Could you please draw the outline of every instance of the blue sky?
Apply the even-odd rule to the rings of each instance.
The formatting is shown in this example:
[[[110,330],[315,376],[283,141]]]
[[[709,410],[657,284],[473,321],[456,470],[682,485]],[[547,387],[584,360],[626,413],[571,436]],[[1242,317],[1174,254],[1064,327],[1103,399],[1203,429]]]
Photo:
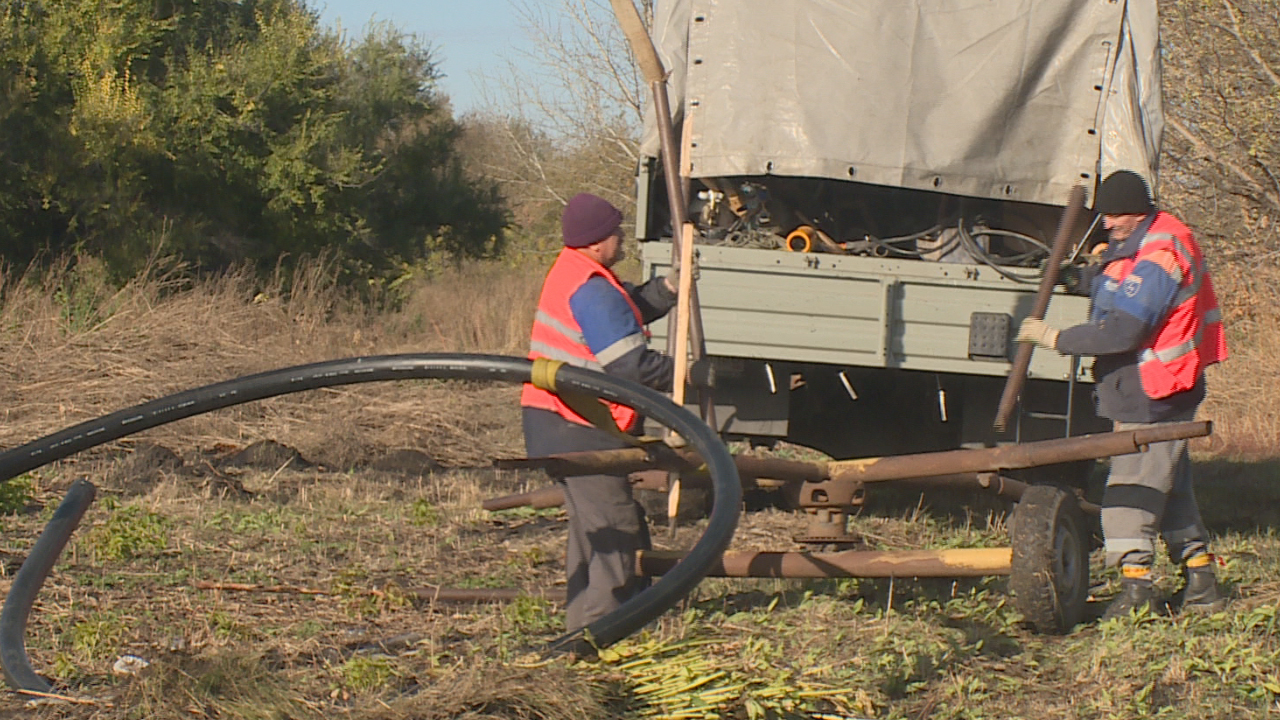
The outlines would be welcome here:
[[[309,5],[319,11],[325,24],[334,26],[340,21],[349,38],[358,39],[371,18],[388,21],[401,30],[422,37],[432,49],[439,69],[446,75],[440,86],[452,99],[455,112],[460,113],[473,109],[479,100],[478,73],[498,74],[505,68],[505,58],[515,56],[515,49],[527,48],[528,44],[509,0],[307,0]]]

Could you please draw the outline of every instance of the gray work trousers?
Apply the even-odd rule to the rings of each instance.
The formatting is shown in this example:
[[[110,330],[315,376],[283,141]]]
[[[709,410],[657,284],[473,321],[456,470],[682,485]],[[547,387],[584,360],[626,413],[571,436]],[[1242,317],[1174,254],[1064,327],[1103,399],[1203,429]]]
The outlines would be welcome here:
[[[565,493],[569,522],[566,558],[567,595],[566,627],[569,632],[585,627],[609,613],[648,585],[647,579],[636,576],[635,569],[637,551],[651,548],[648,527],[643,508],[633,498],[631,485],[625,476],[589,475],[564,478],[561,483]],[[627,448],[623,441],[597,429],[569,422],[552,411],[524,408],[522,419],[527,452],[530,457],[566,452]]]
[[[1102,522],[1107,565],[1151,566],[1154,560],[1157,537],[1164,537],[1172,562],[1179,563],[1193,556],[1207,552],[1206,535],[1194,494],[1187,439],[1150,444],[1146,452],[1113,457],[1102,504]],[[1164,423],[1117,423],[1114,430],[1120,431],[1153,427]],[[1194,419],[1192,413],[1167,422],[1182,422]]]

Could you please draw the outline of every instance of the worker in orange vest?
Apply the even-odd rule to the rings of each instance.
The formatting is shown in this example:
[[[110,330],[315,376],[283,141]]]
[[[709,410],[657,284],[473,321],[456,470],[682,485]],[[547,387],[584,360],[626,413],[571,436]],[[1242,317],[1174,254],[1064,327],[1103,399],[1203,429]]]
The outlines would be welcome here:
[[[1092,281],[1090,322],[1060,331],[1033,317],[1023,321],[1017,339],[1073,355],[1094,355],[1095,396],[1099,415],[1113,420],[1118,431],[1192,419],[1206,392],[1204,369],[1227,358],[1221,315],[1204,259],[1192,231],[1174,216],[1156,209],[1147,183],[1139,174],[1123,169],[1108,176],[1098,188],[1093,209],[1101,215],[1110,240]],[[1174,604],[1183,610],[1218,611],[1226,605],[1218,591],[1212,558],[1194,492],[1186,439],[1152,444],[1147,452],[1113,457],[1102,505],[1102,525],[1108,564],[1120,567],[1122,592],[1110,603],[1102,618],[1109,619],[1143,607],[1160,610],[1151,581],[1157,537],[1162,535],[1174,563],[1181,563],[1185,584]]]
[[[672,389],[674,366],[672,358],[648,348],[645,325],[665,315],[676,303],[675,283],[663,276],[635,287],[618,279],[611,268],[624,257],[621,212],[606,200],[584,192],[570,199],[562,214],[563,247],[545,279],[531,334],[530,359],[547,358],[634,381],[663,393]],[[566,627],[570,632],[583,628],[617,608],[646,585],[635,573],[636,552],[651,547],[644,509],[634,499],[626,476],[590,475],[561,478],[569,519],[566,565],[567,577]],[[616,434],[593,426],[553,393],[526,383],[521,393],[522,417],[527,452],[531,458],[565,452],[607,450],[628,447]],[[642,421],[632,408],[606,402],[619,431],[636,434]],[[696,386],[711,386],[711,363],[702,361],[690,368],[690,382]]]

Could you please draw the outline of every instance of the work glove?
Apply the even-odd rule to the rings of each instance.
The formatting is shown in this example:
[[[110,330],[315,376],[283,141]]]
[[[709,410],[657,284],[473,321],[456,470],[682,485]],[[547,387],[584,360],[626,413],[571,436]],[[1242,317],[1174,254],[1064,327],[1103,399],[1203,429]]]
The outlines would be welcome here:
[[[682,269],[677,263],[665,277],[666,283],[673,294],[678,292],[680,274]],[[696,254],[692,265],[693,279],[695,283],[700,278],[700,268]]]
[[[1059,334],[1059,330],[1048,325],[1043,320],[1033,317],[1029,317],[1023,320],[1016,338],[1017,342],[1032,343],[1050,349],[1056,349],[1056,344]]]
[[[1057,284],[1061,285],[1070,293],[1077,293],[1081,288],[1084,283],[1085,268],[1072,264],[1061,266],[1058,273],[1057,280]]]
[[[1089,295],[1093,281],[1101,271],[1103,265],[1102,254],[1106,247],[1105,243],[1098,245],[1102,250],[1097,248],[1081,257],[1078,262],[1060,266],[1056,284],[1062,285],[1070,293],[1080,295]]]
[[[710,358],[705,357],[692,363],[689,369],[689,384],[696,388],[703,389],[710,389],[714,387],[715,381],[715,373],[714,366]]]

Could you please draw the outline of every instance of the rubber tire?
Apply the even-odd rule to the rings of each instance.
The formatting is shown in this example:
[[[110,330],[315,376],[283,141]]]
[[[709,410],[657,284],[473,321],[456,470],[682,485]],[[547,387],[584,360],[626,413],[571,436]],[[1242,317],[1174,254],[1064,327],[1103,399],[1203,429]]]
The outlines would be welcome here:
[[[1089,589],[1089,530],[1075,494],[1051,485],[1033,485],[1026,490],[1013,512],[1010,531],[1012,550],[1011,574],[1009,584],[1015,606],[1037,631],[1048,634],[1065,634],[1081,621],[1085,612]]]

